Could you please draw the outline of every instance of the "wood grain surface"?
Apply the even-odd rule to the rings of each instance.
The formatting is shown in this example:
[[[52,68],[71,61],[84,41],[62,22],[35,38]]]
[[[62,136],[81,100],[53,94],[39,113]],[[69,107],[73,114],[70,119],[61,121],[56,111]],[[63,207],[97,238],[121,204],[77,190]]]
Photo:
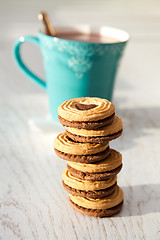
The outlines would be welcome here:
[[[7,29],[4,37],[0,39],[0,171],[0,240],[19,240],[88,239],[126,240],[130,239],[139,240],[160,240],[160,96],[159,92],[160,86],[159,58],[160,54],[160,39],[158,28],[160,21],[157,10],[160,5],[157,1],[150,2],[142,1],[140,7],[137,0],[128,8],[128,12],[118,4],[121,14],[116,10],[117,18],[112,21],[114,14],[114,4],[101,2],[98,13],[96,7],[89,11],[89,2],[82,20],[81,11],[83,6],[79,9],[73,4],[68,10],[77,24],[86,20],[89,24],[95,23],[95,16],[99,16],[97,24],[109,24],[129,30],[132,35],[131,40],[126,50],[117,78],[113,101],[116,106],[116,112],[124,121],[124,134],[118,139],[111,142],[111,146],[123,153],[123,168],[118,177],[118,181],[124,192],[124,206],[121,212],[114,217],[101,219],[85,216],[73,210],[68,201],[68,195],[63,188],[61,182],[61,175],[66,166],[66,162],[55,155],[53,149],[53,138],[65,129],[58,124],[53,123],[49,115],[49,111],[47,95],[20,73],[13,62],[11,53],[14,37],[24,33],[24,29],[19,23],[18,14],[13,23],[6,22]],[[39,52],[30,46],[26,46],[24,53],[29,64],[42,74]],[[64,8],[65,5],[57,10],[57,22],[63,12],[63,22],[69,18]],[[24,10],[24,6],[26,6],[25,18],[29,9],[25,3],[19,7]],[[106,16],[103,5],[112,11]],[[37,8],[33,6],[31,14],[36,15]],[[33,21],[33,17],[28,24],[24,22],[24,26],[30,26]],[[147,7],[144,14],[143,6]],[[102,16],[99,12],[103,9]],[[29,33],[29,27],[25,33]],[[120,1],[122,4],[127,1]],[[6,2],[3,8],[6,9]],[[20,16],[23,19],[22,12]]]

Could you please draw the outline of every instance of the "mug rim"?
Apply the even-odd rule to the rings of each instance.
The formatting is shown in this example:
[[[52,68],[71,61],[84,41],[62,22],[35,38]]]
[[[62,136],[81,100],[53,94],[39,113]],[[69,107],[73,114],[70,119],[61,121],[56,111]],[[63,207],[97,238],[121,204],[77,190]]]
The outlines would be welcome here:
[[[75,40],[51,36],[44,34],[40,29],[37,34],[46,38],[57,40],[67,41],[74,42],[78,42],[84,44],[105,44],[103,45],[110,44],[116,44],[128,42],[128,41],[130,38],[130,34],[126,31],[121,29],[108,26],[102,26],[98,27],[89,25],[61,25],[56,27],[56,32],[60,33],[61,32],[62,34],[62,31],[67,33],[69,31],[78,31],[84,33],[97,33],[111,37],[115,38],[120,41],[116,42],[107,43],[103,42],[89,42],[77,40]]]

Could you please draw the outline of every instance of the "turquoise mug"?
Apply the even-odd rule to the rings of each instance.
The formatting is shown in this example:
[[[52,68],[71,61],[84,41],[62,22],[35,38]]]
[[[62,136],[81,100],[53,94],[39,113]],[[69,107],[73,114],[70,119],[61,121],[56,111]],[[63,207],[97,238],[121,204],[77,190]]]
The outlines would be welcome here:
[[[60,104],[65,101],[72,98],[89,96],[90,97],[99,97],[111,100],[112,96],[116,73],[127,42],[129,38],[129,34],[127,32],[117,29],[109,27],[100,27],[91,31],[89,27],[85,26],[84,27],[68,28],[58,28],[56,33],[63,32],[68,33],[75,30],[85,34],[93,32],[104,36],[108,36],[117,39],[118,42],[110,43],[75,41],[57,37],[53,37],[46,35],[41,32],[38,33],[38,37],[30,36],[25,36],[21,37],[15,42],[14,49],[14,56],[17,63],[21,70],[32,80],[48,93],[51,114],[54,120],[57,120],[57,109]],[[37,76],[25,65],[21,56],[21,45],[26,42],[30,42],[35,44],[40,48],[43,58],[45,74],[45,81],[41,79]]]

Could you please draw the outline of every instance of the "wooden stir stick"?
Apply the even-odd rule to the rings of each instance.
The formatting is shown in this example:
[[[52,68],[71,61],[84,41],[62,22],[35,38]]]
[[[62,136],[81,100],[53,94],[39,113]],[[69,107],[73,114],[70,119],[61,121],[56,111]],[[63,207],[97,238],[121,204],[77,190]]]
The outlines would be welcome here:
[[[43,11],[39,13],[41,14],[38,15],[38,18],[41,22],[42,20],[45,26],[46,34],[51,36],[55,36],[56,34],[56,33],[50,21],[46,12]]]

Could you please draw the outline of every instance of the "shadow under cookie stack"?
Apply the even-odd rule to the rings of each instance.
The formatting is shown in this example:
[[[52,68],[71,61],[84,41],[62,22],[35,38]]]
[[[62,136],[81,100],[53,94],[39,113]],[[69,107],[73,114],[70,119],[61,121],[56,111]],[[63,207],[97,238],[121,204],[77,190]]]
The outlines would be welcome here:
[[[117,175],[120,171],[122,167],[122,156],[117,150],[110,149],[109,145],[109,141],[117,138],[122,134],[123,126],[121,119],[115,115],[115,105],[105,99],[89,97],[84,98],[77,98],[69,100],[60,105],[58,109],[58,119],[63,126],[66,126],[66,131],[57,136],[54,142],[54,148],[57,155],[61,158],[67,161],[67,169],[65,169],[62,175],[62,182],[65,189],[69,194],[69,201],[74,208],[84,214],[96,217],[104,217],[111,216],[117,213],[121,210],[123,203],[123,192],[117,184]]]

